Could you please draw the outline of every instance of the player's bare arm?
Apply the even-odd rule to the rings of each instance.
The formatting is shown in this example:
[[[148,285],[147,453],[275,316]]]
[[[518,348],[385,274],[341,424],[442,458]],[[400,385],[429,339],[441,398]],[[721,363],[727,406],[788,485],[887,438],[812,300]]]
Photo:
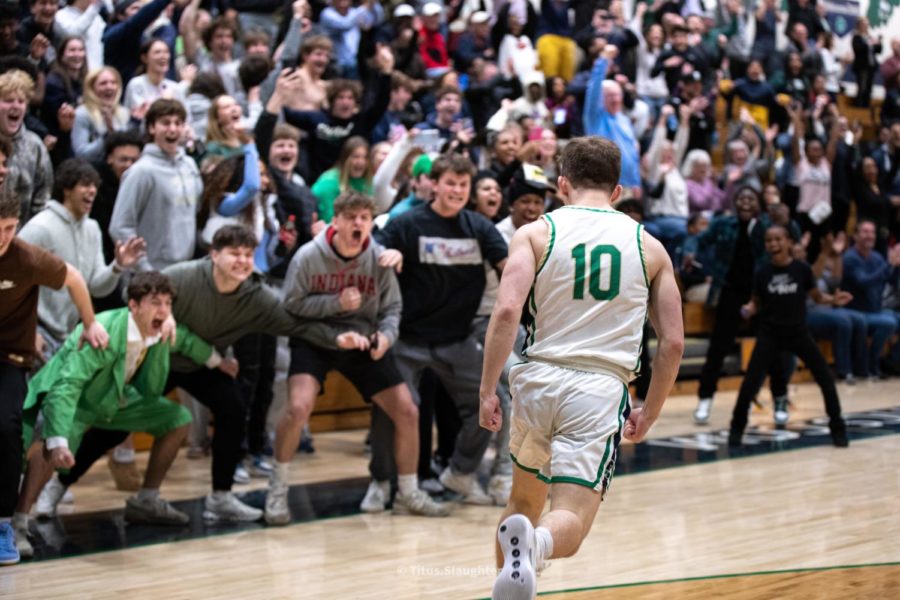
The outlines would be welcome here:
[[[543,255],[548,239],[547,225],[542,219],[518,229],[509,245],[509,254],[502,264],[503,271],[498,292],[498,298],[493,310],[486,336],[482,378],[480,390],[480,425],[492,431],[499,431],[502,423],[502,415],[496,389],[503,367],[512,350],[524,305],[534,280],[538,263]]]
[[[635,443],[641,441],[658,417],[669,392],[676,379],[684,347],[684,335],[681,297],[677,285],[671,260],[660,242],[648,235],[644,234],[643,241],[646,252],[648,274],[650,281],[649,315],[658,339],[658,347],[653,363],[653,370],[648,392],[643,408],[634,409],[629,417],[624,430],[625,438]]]

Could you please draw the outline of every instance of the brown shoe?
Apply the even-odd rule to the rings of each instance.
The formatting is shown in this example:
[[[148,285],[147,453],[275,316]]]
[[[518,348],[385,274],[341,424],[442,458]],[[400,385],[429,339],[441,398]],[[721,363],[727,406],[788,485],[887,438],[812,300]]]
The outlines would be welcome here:
[[[106,461],[115,483],[117,489],[123,491],[137,491],[141,488],[142,482],[142,476],[137,467],[135,462],[124,463],[115,461],[111,457]]]

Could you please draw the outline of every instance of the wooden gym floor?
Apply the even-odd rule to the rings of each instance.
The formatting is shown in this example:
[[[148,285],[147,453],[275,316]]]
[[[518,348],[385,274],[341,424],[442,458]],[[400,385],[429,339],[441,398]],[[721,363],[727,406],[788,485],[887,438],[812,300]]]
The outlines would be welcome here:
[[[790,432],[770,441],[771,414],[754,411],[751,421],[761,426],[755,451],[729,456],[717,432],[726,427],[735,392],[719,393],[710,428],[692,425],[693,396],[671,397],[649,443],[622,448],[624,463],[585,543],[576,557],[554,561],[539,580],[540,594],[556,598],[895,598],[900,585],[900,425],[900,382],[896,380],[839,388],[845,413],[853,415],[850,449],[833,449],[815,426],[803,425],[823,413],[821,398],[815,385],[792,386],[793,409]],[[499,508],[458,506],[450,518],[436,520],[380,514],[317,518],[282,528],[203,529],[199,537],[169,543],[165,533],[148,545],[106,552],[91,550],[92,530],[82,528],[97,514],[119,514],[127,494],[113,490],[106,467],[100,463],[74,488],[75,504],[63,507],[62,534],[69,528],[68,557],[0,569],[0,597],[25,598],[476,598],[488,596],[493,579],[492,539]],[[362,452],[363,431],[316,435],[317,454],[295,458],[294,484],[319,482],[315,490],[364,490],[367,459]],[[173,500],[201,498],[209,486],[208,461],[179,458],[163,488],[163,496]],[[250,491],[265,486],[260,479],[236,491]],[[658,456],[677,461],[652,465]]]

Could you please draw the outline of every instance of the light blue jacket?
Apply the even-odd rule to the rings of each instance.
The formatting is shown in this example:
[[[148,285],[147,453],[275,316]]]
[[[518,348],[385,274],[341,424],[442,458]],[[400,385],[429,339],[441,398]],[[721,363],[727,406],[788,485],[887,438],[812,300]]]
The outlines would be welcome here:
[[[583,115],[585,134],[609,138],[619,147],[621,154],[621,167],[620,184],[626,187],[637,187],[641,185],[639,166],[640,159],[638,151],[638,145],[631,122],[623,112],[613,115],[605,110],[602,87],[608,68],[608,59],[599,57],[594,63],[586,94]]]

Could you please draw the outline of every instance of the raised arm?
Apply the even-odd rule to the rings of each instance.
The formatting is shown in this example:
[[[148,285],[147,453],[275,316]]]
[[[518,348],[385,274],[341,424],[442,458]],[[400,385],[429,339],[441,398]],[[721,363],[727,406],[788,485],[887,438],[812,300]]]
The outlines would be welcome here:
[[[191,0],[182,13],[179,22],[179,32],[182,36],[184,48],[184,53],[189,62],[196,62],[197,54],[201,44],[200,39],[200,33],[196,26],[196,20],[200,5],[201,0]]]

